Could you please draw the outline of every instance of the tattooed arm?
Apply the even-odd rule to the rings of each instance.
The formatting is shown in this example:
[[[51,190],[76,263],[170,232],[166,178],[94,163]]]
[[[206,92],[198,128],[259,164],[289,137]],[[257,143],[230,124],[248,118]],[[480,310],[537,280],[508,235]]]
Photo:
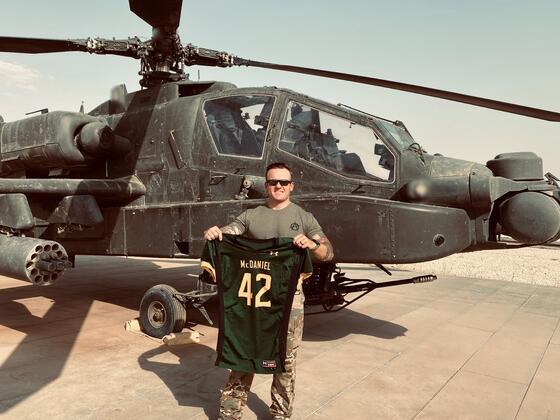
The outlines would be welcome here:
[[[322,236],[315,234],[317,235],[313,235],[312,239],[318,240],[320,242],[320,246],[312,252],[314,258],[319,261],[324,262],[330,261],[334,258],[334,253],[332,245],[326,236],[320,237]]]
[[[218,226],[214,226],[210,228],[204,232],[204,238],[207,240],[212,240],[217,239],[222,240],[222,233],[230,234],[235,235],[242,235],[246,232],[248,228],[247,215],[247,210],[237,217],[229,224],[220,228]]]
[[[241,235],[243,232],[240,227],[234,224],[230,224],[220,228],[216,226],[211,227],[204,232],[204,238],[207,240],[212,240],[217,239],[222,240],[222,233],[225,233],[235,235]]]
[[[221,232],[224,233],[235,235],[240,235],[244,233],[240,227],[236,224],[230,224],[220,228]]]

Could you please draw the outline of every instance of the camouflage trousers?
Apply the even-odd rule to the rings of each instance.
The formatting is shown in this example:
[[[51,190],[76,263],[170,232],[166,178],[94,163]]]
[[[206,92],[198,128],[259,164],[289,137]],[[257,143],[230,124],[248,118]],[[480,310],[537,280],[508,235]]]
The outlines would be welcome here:
[[[273,374],[273,380],[271,388],[271,395],[272,403],[270,407],[270,412],[272,419],[277,420],[291,418],[295,393],[296,363],[297,350],[302,340],[304,319],[304,292],[298,291],[295,296],[291,311],[287,339],[286,359],[285,363],[286,373]],[[228,380],[221,394],[219,416],[219,420],[238,420],[242,418],[242,411],[247,402],[248,394],[255,374],[242,372],[232,371]]]

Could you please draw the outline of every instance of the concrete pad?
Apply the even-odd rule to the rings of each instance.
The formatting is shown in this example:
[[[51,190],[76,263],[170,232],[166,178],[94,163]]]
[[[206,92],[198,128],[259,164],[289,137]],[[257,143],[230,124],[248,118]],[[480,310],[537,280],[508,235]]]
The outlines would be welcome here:
[[[536,290],[537,290],[538,286],[527,284],[510,282],[512,283],[506,283],[504,286],[488,297],[487,302],[517,305],[525,303],[529,297],[533,295]]]
[[[520,310],[554,317],[560,317],[560,289],[548,286],[540,288],[531,296]]]
[[[456,301],[444,296],[425,305],[425,307],[434,309],[440,311],[447,312],[450,317],[454,319],[472,308],[474,304],[469,302],[462,302]]]
[[[65,368],[65,375],[71,377],[64,381],[55,381],[47,392],[32,394],[28,399],[30,405],[40,408],[43,413],[64,411],[71,418],[81,418],[85,417],[100,418],[184,418],[198,414],[201,410],[201,406],[216,406],[219,387],[225,382],[226,371],[213,366],[214,350],[206,346],[175,348],[172,353],[165,347],[150,345],[150,349],[141,353],[138,358],[131,357],[130,348],[125,347],[108,349],[75,356],[75,362]],[[25,413],[24,407],[16,405],[9,414],[15,416]]]
[[[497,281],[492,282],[476,280],[464,287],[453,292],[448,295],[448,298],[453,301],[458,301],[470,303],[477,303],[486,299],[491,295],[503,288],[506,283],[505,282]]]
[[[83,353],[89,353],[98,350],[114,347],[122,346],[135,343],[136,339],[127,334],[123,334],[123,329],[120,323],[116,324],[110,319],[105,326],[84,328],[83,332],[77,335],[69,334],[53,338],[51,342],[62,346],[66,345],[70,348],[69,357]]]
[[[28,342],[38,341],[43,339],[79,331],[80,326],[75,323],[70,323],[66,320],[54,321],[56,322],[43,323],[40,325],[33,325],[26,327],[19,328],[18,330],[4,327],[0,327],[0,344],[12,344],[16,345],[24,340]]]
[[[402,316],[394,319],[389,323],[385,323],[374,329],[371,335],[354,338],[358,342],[363,342],[381,349],[400,352],[404,351],[419,342],[426,337],[430,335],[441,326],[450,320],[457,316],[457,314],[467,310],[470,306],[469,304],[453,303],[441,310],[431,308],[432,304],[421,307]]]
[[[346,342],[335,351],[326,352],[304,363],[298,365],[297,372],[298,377],[297,384],[298,418],[302,418],[312,413],[319,407],[336,396],[347,387],[362,379],[373,371],[383,366],[397,355],[393,353],[376,349],[358,343]],[[253,392],[268,405],[270,404],[270,392],[271,378],[257,387],[253,387]],[[263,410],[248,412],[243,418],[267,418],[268,407]],[[316,375],[319,371],[322,379],[318,381]]]
[[[435,398],[429,402],[415,419],[429,419],[433,420],[442,419],[480,419],[491,420],[514,419],[527,387],[523,385],[470,372],[460,371]]]
[[[298,351],[298,364],[302,364],[315,357],[326,352],[333,351],[338,351],[338,349],[348,341],[343,339],[333,340],[307,332],[304,332],[303,341]]]
[[[556,329],[550,341],[551,344],[560,344],[560,324],[559,324]]]
[[[519,411],[517,418],[518,420],[545,419],[556,419],[560,418],[560,400],[558,397],[560,393],[560,345],[550,345],[547,350]]]
[[[62,354],[54,343],[53,338],[39,341],[35,341],[26,343],[20,343],[17,347],[13,344],[0,344],[0,366],[2,366],[2,371],[15,367],[24,366],[35,363],[39,361],[58,357]],[[3,334],[0,330],[0,336]]]
[[[521,342],[526,346],[544,349],[548,344],[557,326],[558,318],[519,311],[515,313],[512,317],[496,334],[497,335],[511,338]]]
[[[485,302],[487,301],[476,304],[462,315],[453,321],[454,324],[466,326],[492,332],[497,331],[506,321],[512,317],[514,313],[519,307],[519,305],[506,304],[490,302]]]
[[[83,314],[83,309],[75,311],[69,308],[65,308],[59,305],[55,310],[50,311],[41,317],[33,315],[30,312],[14,314],[7,316],[0,316],[0,328],[8,328],[16,330],[24,330],[29,327],[39,324],[45,324],[56,321],[68,320],[74,318]]]
[[[10,291],[10,289],[16,289],[22,286],[31,284],[29,282],[22,280],[14,279],[2,276],[2,289],[8,291]]]
[[[537,347],[529,346],[522,342],[509,337],[496,335],[487,341],[483,347],[464,365],[463,370],[506,380],[522,384],[529,385],[534,375],[544,353],[544,349]]]
[[[337,318],[334,322],[328,321],[323,316],[323,322],[315,327],[312,327],[313,335],[321,337],[324,339],[340,339],[344,340],[349,339],[354,335],[369,335],[381,325],[387,324],[386,320],[371,317],[353,312],[348,313],[349,311]]]
[[[348,407],[359,407],[362,415],[374,413],[376,419],[391,419],[412,418],[444,387],[448,380],[489,337],[489,332],[458,326],[446,326],[427,340],[392,360],[381,371],[375,371],[358,383],[349,387],[328,403],[316,410],[317,417],[327,419],[346,418],[345,413]],[[440,337],[447,337],[443,341]]]
[[[352,306],[348,307],[348,310],[373,317],[385,320],[391,320],[422,307],[433,300],[418,299],[417,297],[411,297],[404,295],[394,295],[387,293],[383,293],[385,294],[373,295],[366,301],[375,303],[354,308]]]
[[[560,294],[543,287],[475,279],[443,277],[432,283],[379,289],[340,312],[306,317],[304,339],[298,355],[298,375],[294,418],[414,418],[492,418],[498,407],[504,418],[528,418],[557,417],[559,324]],[[207,325],[198,311],[188,311],[188,318],[200,335],[200,344],[168,347],[155,340],[124,331],[124,322],[136,317],[142,293],[155,284],[168,283],[184,292],[195,286],[198,262],[99,257],[78,257],[78,267],[52,287],[40,288],[0,277],[0,417],[9,419],[34,418],[158,419],[179,418],[216,418],[220,390],[229,372],[214,366],[217,329]],[[255,379],[245,418],[267,418],[271,377],[258,375]],[[390,279],[365,264],[344,267],[349,277]],[[217,320],[217,306],[211,302],[207,308],[212,318]],[[404,278],[417,274],[401,271],[396,274]],[[496,407],[486,404],[488,397],[496,400]],[[463,402],[461,390],[469,393]]]

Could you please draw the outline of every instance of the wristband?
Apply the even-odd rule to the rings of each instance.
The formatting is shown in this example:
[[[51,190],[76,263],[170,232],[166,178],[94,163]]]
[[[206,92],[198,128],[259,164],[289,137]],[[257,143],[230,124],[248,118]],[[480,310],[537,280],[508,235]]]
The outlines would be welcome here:
[[[320,246],[321,245],[320,241],[319,241],[316,239],[311,239],[316,245],[316,247],[311,250],[313,251],[317,250]]]

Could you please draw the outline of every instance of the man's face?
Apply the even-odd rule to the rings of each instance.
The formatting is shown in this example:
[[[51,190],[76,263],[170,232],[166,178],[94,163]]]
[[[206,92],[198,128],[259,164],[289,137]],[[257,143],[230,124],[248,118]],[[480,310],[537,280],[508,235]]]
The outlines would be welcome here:
[[[288,200],[292,191],[294,187],[293,183],[291,182],[287,186],[282,186],[280,182],[276,182],[274,186],[267,183],[267,190],[269,197],[278,202],[282,202]],[[290,171],[284,168],[273,168],[268,171],[266,175],[266,181],[291,181],[291,177]]]

